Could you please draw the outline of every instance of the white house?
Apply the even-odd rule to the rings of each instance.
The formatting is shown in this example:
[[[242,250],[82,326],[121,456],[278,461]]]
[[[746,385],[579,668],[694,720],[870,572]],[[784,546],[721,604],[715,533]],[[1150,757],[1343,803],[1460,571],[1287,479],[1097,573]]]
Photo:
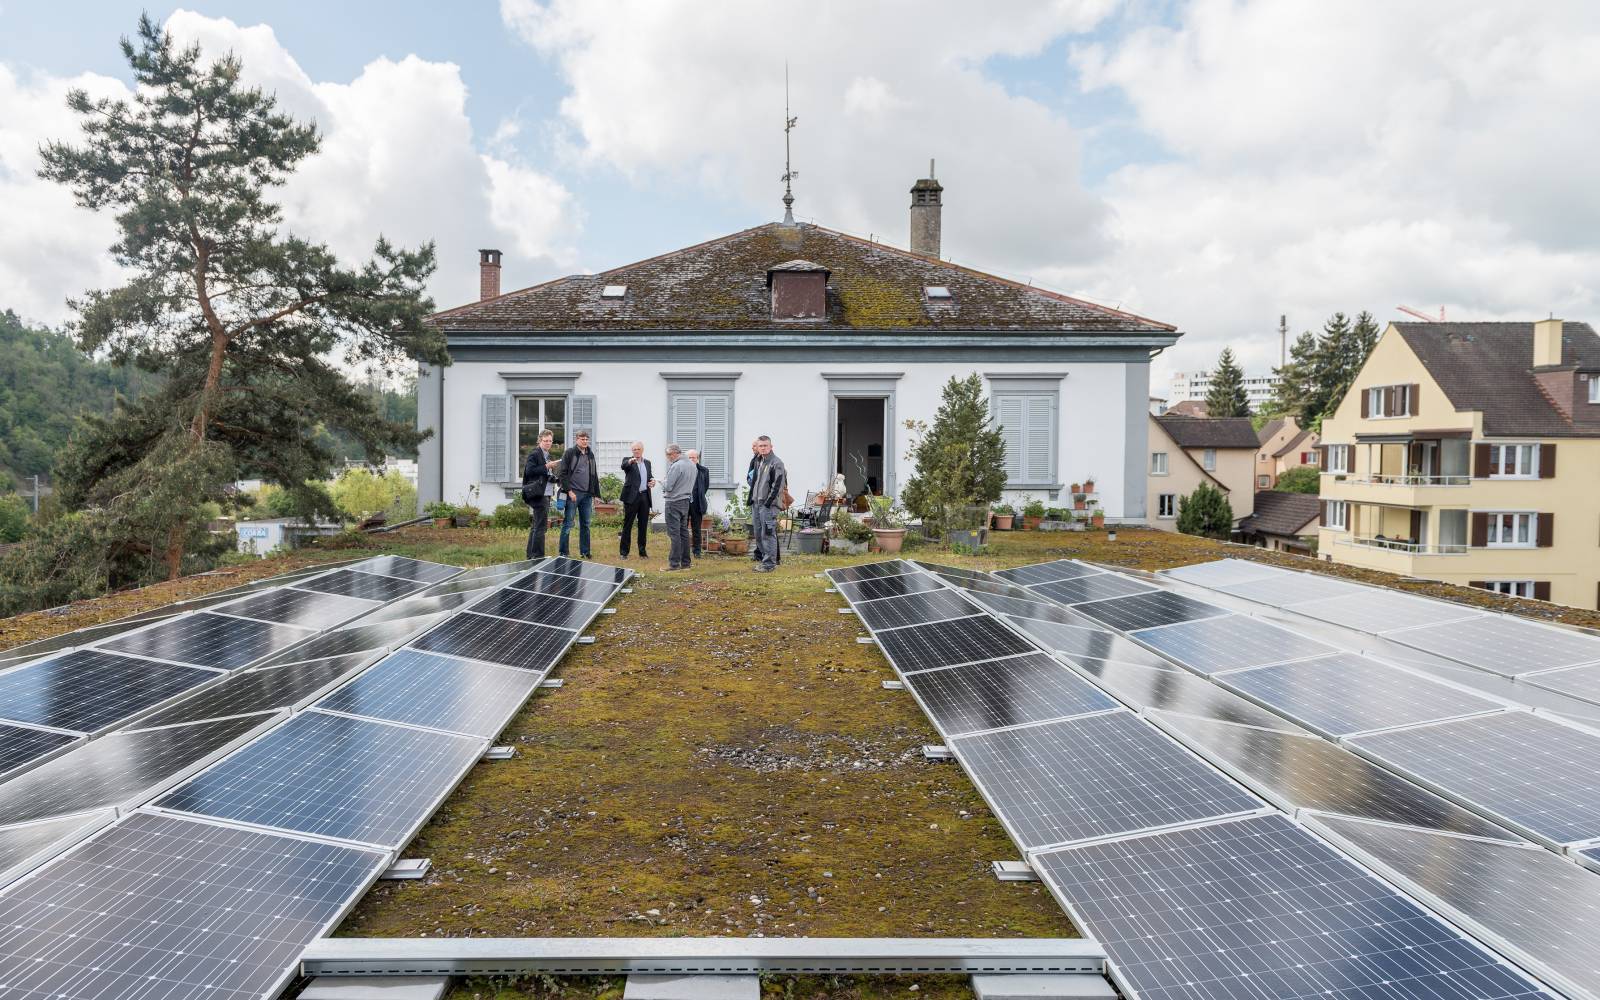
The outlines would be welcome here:
[[[712,476],[713,507],[742,482],[754,437],[768,434],[789,469],[792,490],[798,498],[844,473],[849,490],[895,494],[907,477],[907,419],[932,420],[948,378],[980,372],[1007,437],[1009,496],[1057,500],[1072,480],[1096,479],[1108,518],[1144,521],[1150,357],[1180,336],[1173,326],[941,261],[937,256],[941,187],[929,178],[912,187],[912,250],[902,250],[806,223],[771,223],[594,275],[574,275],[501,295],[499,250],[480,253],[481,299],[431,318],[447,334],[451,365],[420,370],[418,424],[434,431],[419,455],[419,501],[462,501],[476,485],[485,509],[517,496],[521,460],[543,426],[567,443],[577,428],[588,428],[605,472],[619,465],[629,441],[641,439],[655,458],[670,440],[701,451]]]

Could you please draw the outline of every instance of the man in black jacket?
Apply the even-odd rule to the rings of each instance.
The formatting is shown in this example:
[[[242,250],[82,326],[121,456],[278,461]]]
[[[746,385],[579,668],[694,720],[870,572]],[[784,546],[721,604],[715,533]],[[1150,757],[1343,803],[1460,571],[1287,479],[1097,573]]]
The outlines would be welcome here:
[[[692,558],[699,559],[702,555],[702,520],[707,511],[710,476],[709,471],[701,462],[701,456],[698,450],[691,449],[685,455],[696,467],[696,479],[689,507],[689,515],[692,544]]]
[[[579,545],[581,558],[591,558],[590,529],[594,497],[598,495],[600,475],[596,466],[596,458],[590,446],[590,435],[586,430],[576,433],[576,444],[563,454],[558,471],[559,487],[567,496],[558,550],[561,557],[569,557],[569,538],[574,517],[579,521]]]
[[[634,441],[631,446],[631,456],[620,463],[625,481],[619,498],[625,515],[620,540],[620,557],[629,557],[630,541],[634,525],[637,520],[637,548],[641,558],[647,558],[647,536],[653,508],[652,490],[656,485],[651,462],[643,457],[645,448],[643,441]]]
[[[530,532],[524,557],[531,559],[544,557],[549,503],[553,487],[549,466],[556,464],[549,459],[549,451],[553,442],[553,433],[547,429],[540,432],[537,445],[529,452],[525,462],[522,479],[522,499],[530,506],[531,516]]]

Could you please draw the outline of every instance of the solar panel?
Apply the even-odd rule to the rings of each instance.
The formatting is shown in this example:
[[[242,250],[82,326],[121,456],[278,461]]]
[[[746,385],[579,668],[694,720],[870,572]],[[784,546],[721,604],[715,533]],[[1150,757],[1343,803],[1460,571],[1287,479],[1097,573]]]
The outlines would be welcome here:
[[[413,642],[413,648],[538,671],[542,671],[555,663],[576,636],[572,631],[465,612]]]
[[[1094,575],[1033,585],[1029,590],[1064,604],[1073,605],[1091,601],[1155,591],[1148,585],[1114,574],[1102,573]]]
[[[0,785],[0,814],[9,822],[20,822],[126,804],[203,763],[270,720],[270,716],[260,715],[220,719],[171,728],[116,732],[81,745]]]
[[[79,741],[81,737],[20,726],[0,723],[0,781],[4,781],[21,769],[39,762],[69,745]]]
[[[1100,574],[1104,572],[1098,568],[1067,560],[1060,560],[998,571],[992,574],[1000,579],[1026,586],[1084,577]]]
[[[488,588],[479,589],[437,596],[421,596],[404,599],[361,618],[362,625],[443,613],[457,609],[478,600]]]
[[[487,589],[499,586],[518,576],[530,576],[527,571],[518,569],[488,577],[469,578],[463,577],[433,585],[413,595],[413,599],[421,599],[435,597],[442,597],[464,593],[480,593]]]
[[[1504,709],[1502,704],[1358,655],[1343,653],[1227,674],[1218,677],[1216,681],[1330,738]]]
[[[508,575],[517,575],[534,568],[545,560],[533,559],[507,563],[495,564],[468,570],[455,577],[452,582],[466,583],[498,580]]]
[[[453,578],[461,572],[458,567],[396,555],[383,555],[355,563],[351,568],[358,571],[424,583],[436,583]]]
[[[1139,664],[1076,657],[1072,662],[1105,690],[1135,709],[1164,709],[1212,719],[1277,730],[1296,731],[1297,727],[1268,711],[1205,680],[1176,668],[1162,669]]]
[[[555,594],[559,596],[605,603],[613,596],[618,588],[612,584],[571,576],[533,572],[513,580],[509,586],[530,592]]]
[[[155,803],[166,809],[393,848],[403,846],[483,752],[483,740],[307,710],[166,794]]]
[[[889,560],[873,563],[827,570],[825,575],[834,582],[852,582],[873,578],[915,572],[915,567],[910,563],[900,560]]]
[[[217,998],[237,999],[275,996],[290,980],[303,947],[335,926],[352,900],[380,873],[387,861],[382,853],[138,812],[0,893],[0,979],[9,995],[67,1000]]]
[[[0,887],[7,885],[29,869],[59,853],[76,840],[112,821],[116,814],[111,810],[102,810],[0,828]]]
[[[538,572],[581,577],[612,584],[620,585],[626,581],[630,574],[628,569],[562,557],[557,557],[538,567]]]
[[[1362,592],[1362,588],[1354,584],[1312,573],[1278,573],[1269,577],[1214,587],[1218,592],[1279,607],[1348,595]]]
[[[971,599],[996,614],[1042,621],[1085,626],[1092,623],[1068,609],[1052,603],[982,592],[971,592]]]
[[[1035,869],[1063,902],[1078,926],[1104,946],[1115,977],[1128,995],[1165,1000],[1304,1000],[1311,998],[1409,1000],[1480,1000],[1550,996],[1507,966],[1284,817],[1269,815],[1044,853],[1032,859]]]
[[[1384,590],[1366,589],[1347,595],[1295,604],[1293,610],[1299,614],[1370,633],[1380,633],[1426,625],[1434,625],[1484,616],[1483,612],[1467,607]]]
[[[228,669],[243,667],[311,635],[309,631],[285,625],[252,621],[206,612],[157,623],[142,631],[131,633],[103,644],[103,649],[196,665]]]
[[[1225,609],[1170,592],[1156,591],[1080,605],[1076,610],[1115,629],[1129,632],[1187,621],[1219,616],[1227,613]],[[1147,635],[1139,638],[1148,640]]]
[[[165,614],[142,616],[137,620],[127,619],[102,625],[92,626],[14,647],[0,653],[0,667],[37,658],[48,653],[79,646],[85,646],[142,627],[157,618],[174,616],[178,611],[174,610]]]
[[[836,586],[840,593],[852,603],[945,589],[939,579],[929,574],[916,573],[866,580],[854,583],[841,583]]]
[[[1136,633],[1141,641],[1199,673],[1208,675],[1304,657],[1334,653],[1334,647],[1254,618],[1238,615],[1183,622]]]
[[[1010,623],[1045,648],[1076,658],[1112,659],[1135,663],[1143,663],[1163,669],[1170,669],[1171,665],[1150,651],[1127,639],[1102,629],[1015,618],[1007,618]]]
[[[1488,821],[1343,748],[1311,734],[1280,732],[1162,712],[1152,712],[1146,716],[1241,782],[1285,810],[1309,809],[1448,831],[1484,838],[1524,842],[1506,828]]]
[[[1350,746],[1531,837],[1555,846],[1600,837],[1600,736],[1525,712],[1507,712],[1352,738]]]
[[[944,589],[931,592],[864,602],[855,606],[855,610],[868,628],[877,630],[901,627],[981,614],[981,610],[951,590]]]
[[[413,594],[425,588],[423,583],[347,569],[296,584],[301,589],[322,593],[385,602]]]
[[[252,619],[275,622],[319,630],[341,624],[378,607],[378,602],[288,588],[253,595],[215,609],[221,613]]]
[[[539,594],[508,588],[490,593],[471,608],[475,612],[571,630],[581,629],[601,611],[599,603],[581,601],[548,594]]]
[[[1031,654],[1012,658],[908,674],[906,681],[938,729],[947,737],[1032,722],[1050,720],[1115,708],[1118,703],[1053,659],[1043,654]]]
[[[217,671],[171,664],[89,649],[54,656],[0,673],[0,714],[11,720],[90,734],[218,677]]]
[[[1318,826],[1419,899],[1554,986],[1574,996],[1600,996],[1600,940],[1593,931],[1600,926],[1600,879],[1536,846],[1493,843],[1421,830],[1328,817],[1318,819]]]
[[[996,658],[1034,651],[1034,647],[989,617],[975,617],[909,627],[876,634],[877,641],[885,654],[902,673]]]
[[[141,729],[226,716],[303,707],[333,685],[353,675],[375,660],[380,654],[369,651],[325,659],[239,672],[229,675],[220,682],[139,720]]]
[[[990,579],[991,574],[981,571],[933,563],[921,560],[914,560],[913,564],[917,567],[947,578],[975,580],[986,580]]]
[[[1473,619],[1391,633],[1386,638],[1431,653],[1508,676],[1600,661],[1600,638],[1537,624],[1503,615],[1489,615]]]
[[[1262,563],[1230,558],[1179,567],[1162,571],[1162,575],[1186,582],[1208,587],[1218,588],[1243,582],[1289,576],[1290,572]]]
[[[328,632],[266,660],[260,666],[273,666],[281,664],[328,658],[377,649],[399,644],[441,620],[436,617],[418,617],[397,621],[368,624],[363,623]]]
[[[1573,856],[1578,863],[1597,872],[1600,872],[1600,845],[1577,852]]]
[[[401,649],[319,702],[317,707],[345,713],[483,737],[495,737],[539,685],[537,673]]]
[[[982,579],[962,577],[940,576],[939,578],[951,587],[970,593],[983,593],[1028,600],[1040,600],[1039,595],[1024,587],[996,579]]]
[[[958,758],[1020,847],[1027,851],[1051,845],[1224,816],[1263,808],[1263,803],[1127,711],[1116,712],[950,739]]]
[[[1537,687],[1562,694],[1593,704],[1600,705],[1600,663],[1518,676],[1518,680]]]

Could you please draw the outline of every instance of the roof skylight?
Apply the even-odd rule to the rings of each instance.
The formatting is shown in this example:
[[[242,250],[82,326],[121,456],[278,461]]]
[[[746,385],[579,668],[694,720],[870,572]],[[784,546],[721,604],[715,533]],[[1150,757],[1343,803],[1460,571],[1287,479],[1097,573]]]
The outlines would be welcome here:
[[[605,285],[600,296],[606,299],[620,299],[625,297],[627,289],[627,285]]]
[[[933,300],[949,300],[953,298],[950,290],[947,286],[937,285],[932,286],[926,286],[925,291],[928,299]]]

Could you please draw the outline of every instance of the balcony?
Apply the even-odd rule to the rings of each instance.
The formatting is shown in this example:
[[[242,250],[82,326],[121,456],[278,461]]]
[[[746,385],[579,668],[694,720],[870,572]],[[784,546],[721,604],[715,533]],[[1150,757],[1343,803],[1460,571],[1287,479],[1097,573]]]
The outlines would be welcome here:
[[[1412,486],[1417,487],[1466,487],[1471,485],[1471,477],[1466,475],[1434,475],[1380,473],[1351,481],[1373,485]]]
[[[1416,556],[1457,556],[1467,554],[1469,546],[1465,544],[1418,543],[1402,539],[1387,538],[1382,536],[1352,536],[1335,540],[1336,544],[1404,553]]]
[[[1353,502],[1413,508],[1426,508],[1442,504],[1458,504],[1466,501],[1450,492],[1471,487],[1473,481],[1469,476],[1386,473],[1367,474],[1325,474],[1319,491],[1322,497]]]

